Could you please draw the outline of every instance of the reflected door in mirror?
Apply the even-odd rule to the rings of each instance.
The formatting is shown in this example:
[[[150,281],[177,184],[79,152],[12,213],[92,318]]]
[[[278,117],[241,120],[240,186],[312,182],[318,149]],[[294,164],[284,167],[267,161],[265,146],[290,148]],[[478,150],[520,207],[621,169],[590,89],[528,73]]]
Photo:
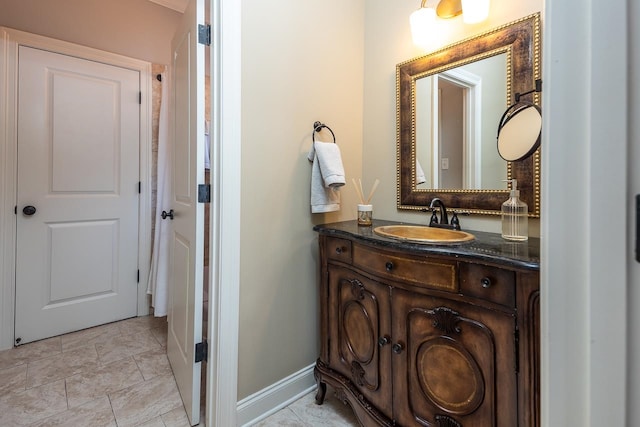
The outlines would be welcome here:
[[[496,189],[504,187],[503,180],[507,179],[507,164],[496,151],[496,138],[497,124],[507,104],[507,53],[501,53],[493,56],[439,73],[417,78],[415,83],[416,133],[416,169],[424,170],[424,180],[416,179],[417,189]]]

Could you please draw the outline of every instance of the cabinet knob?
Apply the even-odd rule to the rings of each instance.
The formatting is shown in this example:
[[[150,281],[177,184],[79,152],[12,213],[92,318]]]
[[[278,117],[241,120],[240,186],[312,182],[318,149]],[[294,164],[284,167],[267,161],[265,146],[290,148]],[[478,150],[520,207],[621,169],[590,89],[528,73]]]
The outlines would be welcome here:
[[[341,254],[343,253],[343,248],[341,247],[336,247],[336,251],[335,249],[336,254],[340,255]]]
[[[394,267],[394,264],[392,262],[388,261],[387,263],[386,261],[385,267],[387,271],[392,271]]]
[[[398,342],[398,343],[393,344],[392,349],[393,352],[397,354],[399,354],[404,350],[404,346],[402,343]]]
[[[487,288],[491,287],[492,283],[491,279],[487,277],[485,277],[481,279],[481,285],[483,288]]]
[[[385,336],[379,338],[378,343],[379,347],[382,347],[390,343],[391,340],[390,337],[385,335]]]

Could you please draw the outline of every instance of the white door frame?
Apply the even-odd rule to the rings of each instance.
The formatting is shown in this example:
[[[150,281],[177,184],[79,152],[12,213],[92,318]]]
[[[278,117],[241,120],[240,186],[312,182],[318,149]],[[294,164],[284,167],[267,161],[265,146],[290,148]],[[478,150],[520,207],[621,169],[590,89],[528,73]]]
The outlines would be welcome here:
[[[208,0],[210,8],[209,21],[212,25],[211,64],[211,110],[212,114],[211,133],[211,185],[209,283],[209,297],[208,330],[209,354],[207,366],[206,411],[206,426],[235,426],[237,421],[238,345],[239,321],[240,249],[241,185],[241,2],[234,0]]]
[[[627,345],[628,371],[629,384],[627,390],[627,402],[640,402],[640,314],[637,309],[640,302],[640,265],[633,255],[636,249],[635,237],[637,232],[636,203],[635,196],[640,193],[640,171],[638,167],[640,163],[640,123],[638,119],[640,115],[640,109],[636,102],[629,102],[629,137],[628,141],[629,151],[629,184],[627,204],[628,218],[628,276],[627,280],[629,293],[627,303],[629,320],[628,327],[628,341]],[[635,100],[640,96],[640,85],[638,81],[640,74],[640,55],[637,51],[640,47],[640,30],[634,25],[630,25],[629,30],[630,38],[628,47],[630,76],[629,93],[630,99]],[[627,425],[640,425],[640,408],[636,403],[627,406]],[[628,1],[628,9],[629,22],[636,22],[640,15],[640,8],[637,2]]]
[[[627,222],[627,68],[627,0],[612,0],[605,9],[596,0],[569,0],[562,2],[546,0],[543,42],[543,93],[541,256],[541,388],[542,426],[625,426],[626,406],[638,404],[627,399],[627,285],[627,264],[631,258],[627,248],[627,232],[632,229]]]
[[[0,166],[0,350],[12,347],[14,338],[15,266],[16,225],[14,207],[16,202],[17,158],[17,111],[18,47],[21,45],[33,47],[139,71],[141,92],[140,125],[140,170],[141,190],[139,212],[139,247],[138,254],[140,274],[137,307],[138,315],[145,315],[149,313],[149,298],[146,294],[146,285],[150,267],[151,239],[151,100],[151,63],[62,41],[3,27],[0,27],[0,158],[2,162]]]

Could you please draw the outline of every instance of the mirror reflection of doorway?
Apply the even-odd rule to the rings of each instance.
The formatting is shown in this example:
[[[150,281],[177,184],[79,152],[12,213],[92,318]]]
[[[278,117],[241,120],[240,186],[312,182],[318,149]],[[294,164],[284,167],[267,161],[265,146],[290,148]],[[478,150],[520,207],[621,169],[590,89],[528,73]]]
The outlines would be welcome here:
[[[434,157],[434,170],[438,172],[434,180],[438,184],[438,188],[448,189],[463,188],[465,161],[464,156],[466,141],[464,130],[466,119],[464,108],[468,94],[465,88],[445,78],[438,78],[438,113],[439,121],[437,142],[439,155]]]
[[[482,77],[461,69],[454,69],[440,74],[433,80],[437,96],[435,108],[438,113],[438,122],[437,131],[433,135],[433,141],[439,142],[434,145],[434,171],[438,171],[439,176],[433,178],[437,184],[435,188],[448,189],[464,188],[469,189],[482,188],[480,171],[481,167],[481,139],[482,107],[481,103],[482,87]]]

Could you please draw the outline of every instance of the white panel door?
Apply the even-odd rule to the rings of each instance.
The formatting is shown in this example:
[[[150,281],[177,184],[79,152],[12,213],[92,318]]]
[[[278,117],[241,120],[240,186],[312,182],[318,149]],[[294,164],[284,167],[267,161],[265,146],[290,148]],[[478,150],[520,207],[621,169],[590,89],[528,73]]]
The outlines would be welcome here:
[[[195,345],[202,340],[204,229],[204,205],[198,202],[198,184],[204,184],[204,102],[205,96],[204,73],[205,58],[204,45],[198,43],[198,24],[204,24],[204,0],[191,0],[172,42],[173,62],[172,122],[173,126],[173,174],[171,207],[173,211],[171,239],[171,282],[168,317],[168,339],[167,352],[186,411],[192,425],[198,425],[200,416],[200,388],[201,362],[195,363]]]
[[[20,344],[133,316],[137,311],[139,138],[139,72],[20,45],[19,52],[18,142],[16,284],[16,314],[15,331],[16,343]]]

